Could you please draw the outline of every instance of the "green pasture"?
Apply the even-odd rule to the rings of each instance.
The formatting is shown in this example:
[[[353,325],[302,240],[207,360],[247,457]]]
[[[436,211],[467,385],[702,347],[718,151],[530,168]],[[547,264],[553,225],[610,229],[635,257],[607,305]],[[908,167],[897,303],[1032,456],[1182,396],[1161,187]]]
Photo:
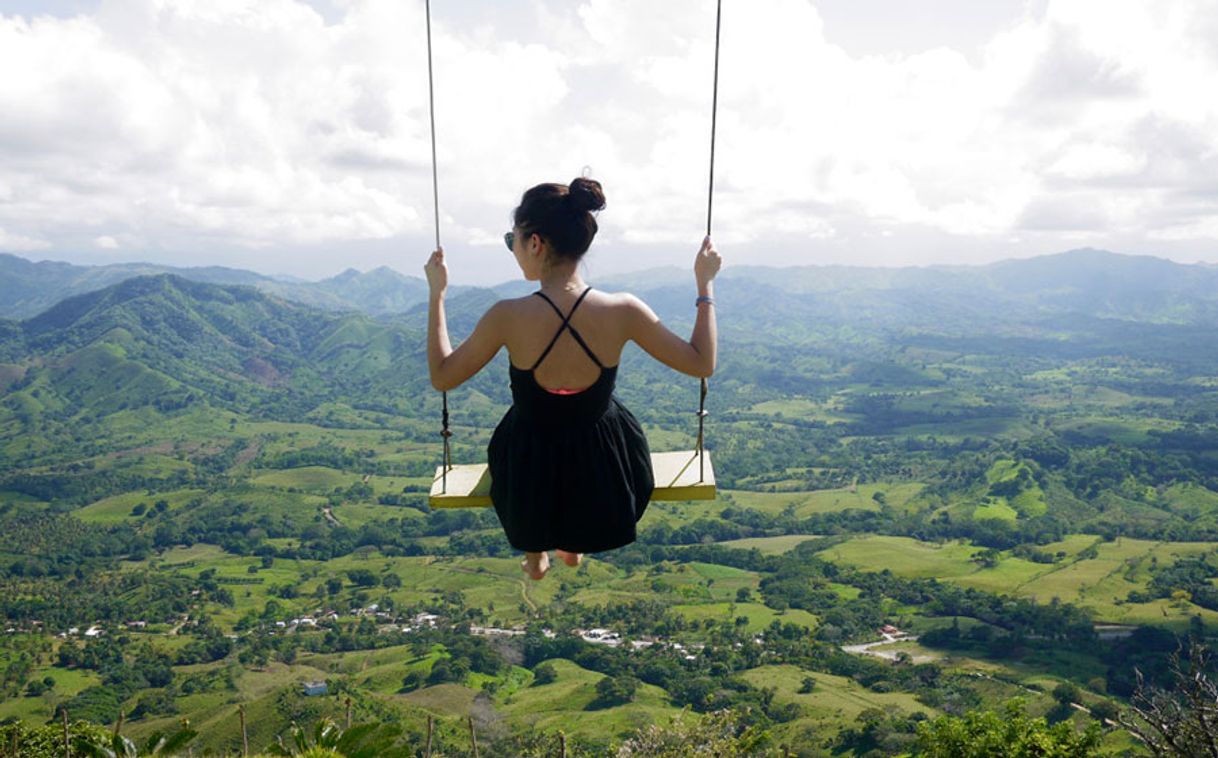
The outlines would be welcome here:
[[[442,649],[435,649],[421,656],[414,655],[408,646],[396,646],[372,651],[357,651],[345,653],[301,655],[296,662],[322,670],[334,675],[347,676],[358,686],[366,690],[386,695],[393,695],[401,690],[404,678],[410,671],[419,671],[426,675],[436,661],[446,656]]]
[[[816,554],[824,559],[870,571],[879,571],[887,568],[897,575],[909,578],[929,578],[949,579],[973,574],[979,568],[970,560],[981,548],[955,541],[938,544],[928,543],[905,537],[869,535],[854,538],[828,548]]]
[[[747,412],[782,418],[792,418],[810,421],[821,421],[829,424],[848,423],[856,419],[857,415],[840,411],[838,404],[832,401],[821,402],[805,398],[796,397],[763,401],[748,408]]]
[[[716,544],[730,548],[747,550],[756,549],[764,554],[771,555],[784,554],[806,541],[818,539],[821,535],[781,535],[772,537],[745,538],[741,539],[723,541]]]
[[[1159,600],[1148,603],[1130,603],[1125,600],[1131,590],[1145,590],[1150,574],[1146,566],[1153,558],[1161,565],[1170,565],[1181,557],[1214,552],[1218,543],[1160,542],[1123,538],[1110,542],[1096,542],[1097,538],[1079,534],[1042,548],[1051,554],[1061,551],[1072,557],[1053,564],[1040,564],[1002,553],[993,568],[983,568],[971,559],[981,548],[957,540],[940,544],[920,542],[911,538],[870,535],[853,538],[817,553],[821,558],[870,571],[889,569],[899,576],[910,578],[933,578],[1000,594],[1014,594],[1045,603],[1055,600],[1077,604],[1093,611],[1097,621],[1132,624],[1163,624],[1179,628],[1192,615],[1199,615],[1208,623],[1218,620],[1218,614],[1188,603]],[[1080,552],[1095,544],[1098,550],[1095,558],[1079,558]]]
[[[39,697],[26,697],[22,695],[5,699],[0,699],[0,721],[7,719],[17,719],[37,723],[47,722],[54,714],[56,706],[63,698],[52,692]]]
[[[678,604],[670,607],[673,612],[690,621],[704,621],[709,619],[721,622],[733,622],[739,618],[747,619],[746,631],[753,633],[763,631],[774,621],[794,624],[814,630],[819,624],[819,620],[815,615],[799,609],[790,609],[780,612],[769,608],[759,603],[710,602],[697,604]]]
[[[1161,503],[1172,512],[1191,519],[1204,515],[1218,513],[1218,494],[1200,485],[1193,483],[1181,483],[1165,488],[1158,497]]]
[[[581,585],[571,597],[571,601],[585,605],[596,606],[615,604],[627,604],[641,600],[647,600],[665,603],[675,603],[699,601],[710,602],[715,598],[711,588],[716,584],[713,579],[708,587],[708,581],[687,565],[665,562],[646,571],[637,571],[609,580]],[[730,592],[733,598],[737,588],[741,586],[756,587],[756,580],[737,581],[719,588],[722,594]]]
[[[780,703],[794,702],[800,706],[802,713],[801,720],[808,720],[830,732],[835,732],[854,721],[861,712],[868,709],[893,710],[909,713],[920,711],[932,716],[937,715],[937,711],[917,701],[915,697],[906,693],[875,693],[863,687],[851,679],[820,672],[807,672],[793,665],[771,665],[747,670],[741,674],[743,679],[756,687],[775,687],[775,700]],[[798,693],[805,677],[813,677],[815,685],[811,693]]]
[[[761,492],[741,490],[724,490],[737,505],[779,515],[788,509],[797,517],[803,518],[813,514],[844,511],[850,509],[878,511],[882,505],[875,499],[876,493],[880,493],[887,504],[897,509],[905,508],[924,488],[924,484],[913,482],[877,482],[836,489],[795,492]]]
[[[28,680],[37,681],[49,676],[55,680],[55,684],[48,692],[36,697],[27,697],[22,693],[6,699],[0,699],[0,721],[9,718],[14,718],[41,722],[48,720],[54,715],[56,707],[59,703],[72,697],[87,688],[100,684],[101,680],[95,672],[87,670],[61,668],[56,666],[46,665],[33,669]]]
[[[267,470],[250,478],[250,483],[256,486],[284,489],[295,489],[317,494],[329,494],[337,489],[345,489],[360,482],[362,476],[355,474],[347,473],[323,466],[305,466],[299,468],[276,470]]]
[[[557,676],[554,682],[520,689],[503,700],[498,709],[511,721],[528,725],[535,729],[550,731],[562,729],[568,734],[597,739],[622,738],[639,729],[654,723],[666,723],[681,710],[669,704],[668,693],[654,685],[640,684],[633,702],[605,709],[589,710],[589,706],[596,698],[595,686],[604,675],[583,668],[565,658],[547,661],[556,668]]]
[[[721,499],[710,501],[653,502],[649,504],[642,520],[639,524],[640,530],[644,531],[656,525],[663,524],[675,529],[701,519],[719,520],[719,514],[730,504]]]
[[[1052,564],[1039,564],[1025,559],[1007,555],[999,559],[998,564],[992,568],[977,567],[976,571],[968,575],[957,577],[954,581],[959,584],[998,594],[1018,592],[1022,595],[1022,590],[1053,570]]]
[[[1180,427],[1180,422],[1172,420],[1147,417],[1109,416],[1091,416],[1065,419],[1054,423],[1053,428],[1059,433],[1072,433],[1091,440],[1110,441],[1125,445],[1138,446],[1152,442],[1149,432],[1153,430],[1162,431],[1171,431]]]
[[[143,518],[151,518],[148,513],[155,513],[154,504],[161,500],[167,501],[169,513],[177,510],[192,499],[206,496],[206,491],[195,489],[182,489],[149,495],[146,491],[130,492],[101,499],[74,511],[75,516],[86,522],[101,524],[113,524],[129,520],[137,521]],[[139,517],[132,515],[132,509],[141,502],[146,506],[145,516]]]
[[[995,519],[1014,523],[1019,515],[1018,511],[1007,503],[1005,498],[987,498],[987,502],[977,506],[973,512],[972,517],[977,520]]]
[[[1088,548],[1103,543],[1102,538],[1095,535],[1075,534],[1065,536],[1062,540],[1043,545],[1040,549],[1052,556],[1062,552],[1066,558],[1076,557],[1079,553]]]
[[[947,441],[959,441],[969,437],[1000,437],[1012,439],[1022,439],[1036,435],[1036,428],[1026,420],[1017,416],[997,416],[957,420],[953,419],[940,422],[930,422],[897,427],[891,430],[891,434],[898,436],[927,437],[931,436]]]

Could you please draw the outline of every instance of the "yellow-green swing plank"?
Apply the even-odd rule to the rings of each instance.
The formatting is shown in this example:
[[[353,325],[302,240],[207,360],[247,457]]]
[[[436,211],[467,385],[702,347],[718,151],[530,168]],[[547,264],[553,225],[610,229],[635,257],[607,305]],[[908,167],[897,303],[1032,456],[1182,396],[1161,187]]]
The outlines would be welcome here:
[[[702,481],[697,451],[651,453],[655,484],[651,501],[713,500],[716,496],[716,485],[709,451],[702,451]],[[429,498],[430,508],[487,507],[491,505],[490,494],[491,478],[486,464],[455,465],[448,470],[446,480],[443,476],[443,466],[437,467]]]

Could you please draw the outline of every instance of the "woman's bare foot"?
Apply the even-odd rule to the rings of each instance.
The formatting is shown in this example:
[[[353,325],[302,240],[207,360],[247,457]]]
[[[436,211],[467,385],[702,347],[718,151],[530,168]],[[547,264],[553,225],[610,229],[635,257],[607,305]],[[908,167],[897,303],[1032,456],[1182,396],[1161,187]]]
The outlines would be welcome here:
[[[547,572],[550,566],[549,556],[547,552],[525,552],[525,559],[521,563],[522,570],[533,580],[541,580]]]
[[[564,562],[568,567],[576,567],[580,565],[582,558],[582,553],[569,552],[564,550],[556,549],[555,552],[556,556]]]

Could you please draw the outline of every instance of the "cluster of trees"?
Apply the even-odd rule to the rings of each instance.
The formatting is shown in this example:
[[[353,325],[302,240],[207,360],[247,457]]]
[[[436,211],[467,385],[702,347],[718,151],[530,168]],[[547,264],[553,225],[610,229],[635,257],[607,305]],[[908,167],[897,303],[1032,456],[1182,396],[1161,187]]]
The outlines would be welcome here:
[[[412,691],[421,687],[449,682],[464,683],[471,671],[495,677],[506,668],[507,663],[501,652],[485,638],[474,636],[451,629],[429,629],[418,632],[411,640],[412,650],[427,650],[436,645],[442,645],[447,655],[436,660],[427,672],[417,669],[412,670],[403,680],[402,691]]]
[[[78,718],[104,723],[115,721],[125,702],[138,691],[153,689],[144,695],[139,704],[141,715],[172,713],[176,708],[174,701],[175,692],[170,687],[174,681],[173,660],[147,642],[132,645],[120,638],[105,637],[87,641],[82,645],[66,643],[59,650],[59,665],[69,668],[95,669],[101,679],[101,685],[87,688],[59,706]]]
[[[1128,596],[1129,602],[1148,602],[1157,598],[1168,598],[1185,601],[1210,610],[1218,610],[1218,589],[1211,580],[1218,577],[1218,569],[1209,563],[1210,556],[1194,556],[1181,558],[1169,566],[1155,566],[1153,575],[1145,592],[1133,591]]]

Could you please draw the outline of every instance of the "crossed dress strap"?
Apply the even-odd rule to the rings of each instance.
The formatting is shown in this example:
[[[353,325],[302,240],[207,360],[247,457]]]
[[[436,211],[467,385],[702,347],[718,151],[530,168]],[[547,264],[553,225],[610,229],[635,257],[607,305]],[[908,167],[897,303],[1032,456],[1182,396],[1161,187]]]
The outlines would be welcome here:
[[[599,368],[604,369],[603,365],[578,332],[570,323],[571,317],[593,287],[589,286],[578,298],[568,314],[564,315],[558,307],[550,298],[540,291],[533,293],[547,302],[563,321],[561,325],[541,355],[529,370],[534,371],[548,355],[564,331],[569,331],[574,338],[584,351]]]

